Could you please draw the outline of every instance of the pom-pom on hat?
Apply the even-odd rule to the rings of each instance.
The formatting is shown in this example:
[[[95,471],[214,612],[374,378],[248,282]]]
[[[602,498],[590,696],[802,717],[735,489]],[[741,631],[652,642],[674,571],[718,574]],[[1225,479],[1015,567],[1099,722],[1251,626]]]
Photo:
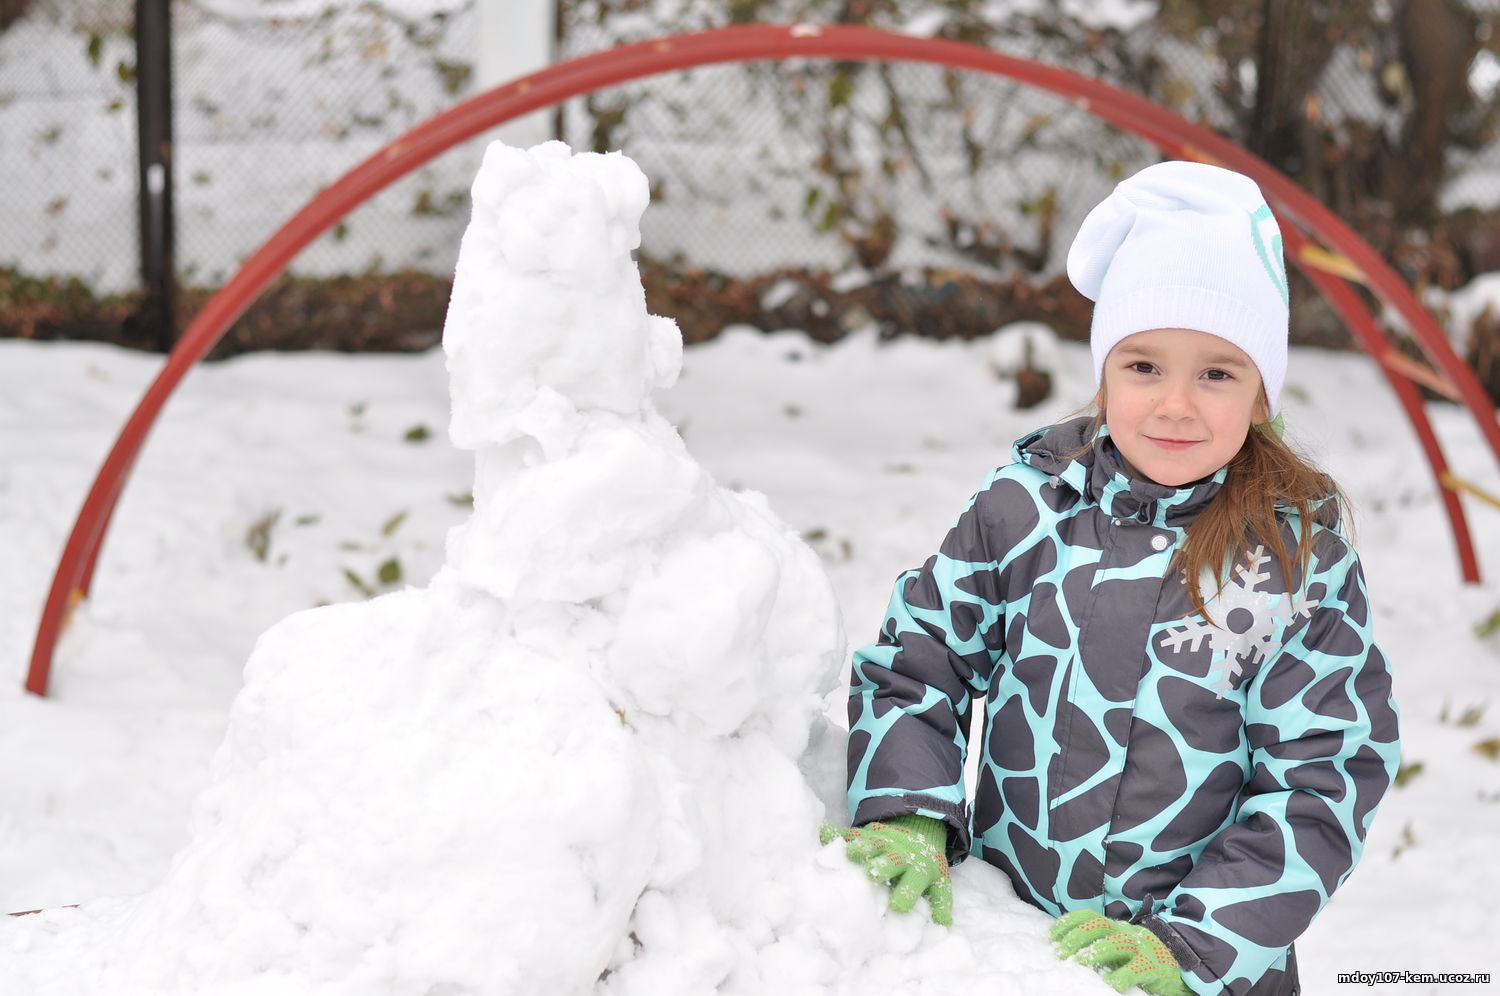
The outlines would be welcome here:
[[[1271,414],[1276,413],[1286,371],[1289,316],[1286,274],[1279,228],[1256,183],[1240,173],[1201,163],[1173,161],[1149,166],[1119,183],[1111,194],[1088,214],[1070,248],[1066,269],[1075,288],[1095,302],[1090,333],[1096,383],[1100,383],[1105,356],[1125,337],[1144,330],[1180,328],[1207,332],[1231,342],[1250,356],[1261,374]]]

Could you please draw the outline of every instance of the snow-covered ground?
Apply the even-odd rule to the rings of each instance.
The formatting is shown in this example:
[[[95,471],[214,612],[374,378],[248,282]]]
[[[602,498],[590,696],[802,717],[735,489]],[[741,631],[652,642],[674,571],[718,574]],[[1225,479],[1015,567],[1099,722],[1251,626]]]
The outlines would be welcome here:
[[[1087,970],[1055,962],[1043,939],[1047,920],[1020,904],[994,870],[974,861],[955,869],[956,928],[879,916],[883,899],[832,849],[815,845],[816,820],[839,817],[839,744],[820,715],[842,722],[842,664],[827,668],[838,641],[818,609],[825,571],[851,644],[874,636],[892,577],[933,550],[973,487],[1032,428],[1081,406],[1092,390],[1085,348],[1056,344],[1054,400],[1029,412],[1013,411],[1014,384],[992,371],[1010,348],[1002,336],[968,342],[882,341],[859,333],[836,345],[739,329],[685,352],[681,378],[654,403],[686,443],[641,428],[639,475],[594,475],[568,460],[639,414],[641,426],[656,424],[634,394],[667,374],[651,331],[629,324],[629,306],[609,319],[646,337],[605,366],[590,368],[609,342],[590,336],[587,316],[610,282],[574,286],[553,327],[578,335],[571,343],[472,338],[500,299],[480,293],[470,334],[481,361],[462,364],[454,407],[472,453],[454,447],[447,371],[437,352],[416,356],[252,355],[194,371],[161,419],[127,487],[100,564],[93,597],[80,608],[57,654],[52,697],[20,692],[37,616],[59,548],[113,434],[161,362],[159,358],[88,344],[0,342],[0,910],[84,905],[0,923],[0,976],[20,992],[367,993],[574,991],[518,988],[537,958],[561,958],[562,938],[590,938],[594,947],[566,947],[601,993],[941,991],[1105,994]],[[1424,461],[1376,371],[1363,357],[1296,350],[1284,398],[1292,433],[1349,489],[1381,637],[1396,670],[1407,775],[1378,815],[1363,864],[1298,946],[1308,993],[1336,992],[1335,973],[1405,971],[1500,973],[1490,918],[1500,879],[1500,511],[1468,505],[1487,582],[1460,583],[1453,547]],[[635,546],[596,536],[580,548],[547,518],[565,504],[587,522],[639,496],[638,484],[694,494],[677,526],[654,532],[651,501],[615,525]],[[1433,405],[1432,417],[1459,473],[1500,493],[1500,471],[1461,410]],[[706,675],[653,641],[690,624],[702,607],[735,631]],[[549,265],[614,272],[581,211]],[[526,364],[577,408],[544,399],[529,416],[507,409]],[[592,936],[646,882],[627,936]],[[1375,993],[1453,992],[1453,986],[1411,984],[1365,987]],[[531,606],[507,586],[537,584],[553,608]],[[803,560],[774,517],[789,523],[819,556]],[[644,780],[599,793],[600,770]],[[580,555],[617,580],[596,591]],[[600,383],[591,371],[632,366],[630,377]],[[714,647],[713,633],[682,631],[693,646]],[[725,690],[765,666],[775,678]],[[579,906],[578,887],[611,887]],[[588,669],[559,648],[585,646]]]

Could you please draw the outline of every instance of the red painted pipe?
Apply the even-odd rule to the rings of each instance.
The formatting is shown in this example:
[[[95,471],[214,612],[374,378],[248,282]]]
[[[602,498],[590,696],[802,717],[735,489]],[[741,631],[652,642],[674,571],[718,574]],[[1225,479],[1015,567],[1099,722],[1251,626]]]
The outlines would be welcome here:
[[[1302,266],[1303,272],[1336,310],[1364,349],[1373,356],[1407,414],[1435,479],[1439,482],[1439,491],[1449,518],[1464,581],[1475,583],[1481,579],[1469,528],[1457,492],[1447,484],[1448,465],[1431,424],[1420,392],[1403,373],[1383,360],[1390,343],[1373,317],[1347,282],[1333,275],[1309,266]],[[1294,225],[1283,228],[1286,251],[1292,257],[1309,240]]]
[[[1404,317],[1433,364],[1452,380],[1500,460],[1500,423],[1473,374],[1453,352],[1441,330],[1392,270],[1351,230],[1300,188],[1243,149],[1151,102],[1080,74],[1011,57],[964,43],[915,37],[853,26],[746,25],[622,46],[562,63],[468,99],[397,138],[313,199],[257,250],[194,318],[130,417],[96,477],[65,546],[41,618],[26,683],[28,692],[45,695],[54,648],[70,605],[87,592],[110,517],[143,441],[163,405],[187,371],[212,348],[260,291],[307,245],[360,203],[440,153],[498,124],[576,96],[645,76],[710,64],[800,57],[922,62],[1010,77],[1055,93],[1121,128],[1150,136],[1164,150],[1193,158],[1207,157],[1255,177],[1279,215],[1309,229],[1360,267],[1374,292]]]

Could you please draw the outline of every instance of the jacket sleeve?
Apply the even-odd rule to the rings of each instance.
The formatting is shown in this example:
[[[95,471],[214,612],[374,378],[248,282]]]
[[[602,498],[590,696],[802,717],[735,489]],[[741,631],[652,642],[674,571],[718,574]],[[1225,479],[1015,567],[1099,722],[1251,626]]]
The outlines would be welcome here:
[[[962,513],[937,552],[921,568],[903,573],[895,583],[878,642],[854,653],[849,704],[848,805],[853,826],[912,812],[943,820],[949,827],[949,858],[955,861],[967,854],[970,830],[963,772],[973,697],[982,696],[1003,640],[1004,611],[994,550],[1003,548],[1004,502],[1022,497],[1023,488],[1005,477],[1003,469],[992,474]]]
[[[1194,866],[1156,913],[1143,916],[1141,921],[1161,937],[1178,958],[1189,986],[1199,994],[1244,994],[1275,963],[1310,923],[1358,861],[1376,806],[1393,779],[1399,759],[1397,721],[1388,664],[1372,639],[1370,610],[1359,560],[1336,532],[1321,533],[1304,591],[1317,606],[1278,654],[1264,663],[1252,682],[1244,720],[1252,768],[1238,801],[1237,820],[1210,840]]]

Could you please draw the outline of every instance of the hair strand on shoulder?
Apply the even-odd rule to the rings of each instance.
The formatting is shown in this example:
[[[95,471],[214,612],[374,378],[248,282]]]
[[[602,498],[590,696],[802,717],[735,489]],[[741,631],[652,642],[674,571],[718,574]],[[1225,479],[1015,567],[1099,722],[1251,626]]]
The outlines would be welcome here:
[[[1303,586],[1311,554],[1313,524],[1336,525],[1348,501],[1333,479],[1313,465],[1267,426],[1252,427],[1242,447],[1229,464],[1226,479],[1218,494],[1186,528],[1186,537],[1172,564],[1183,572],[1192,605],[1206,621],[1213,622],[1206,611],[1205,600],[1218,594],[1231,579],[1233,567],[1260,545],[1275,557],[1289,586]],[[1287,512],[1295,513],[1298,525],[1290,549],[1286,539],[1291,530],[1282,519]],[[1201,589],[1205,579],[1214,579],[1217,587],[1207,594]]]

